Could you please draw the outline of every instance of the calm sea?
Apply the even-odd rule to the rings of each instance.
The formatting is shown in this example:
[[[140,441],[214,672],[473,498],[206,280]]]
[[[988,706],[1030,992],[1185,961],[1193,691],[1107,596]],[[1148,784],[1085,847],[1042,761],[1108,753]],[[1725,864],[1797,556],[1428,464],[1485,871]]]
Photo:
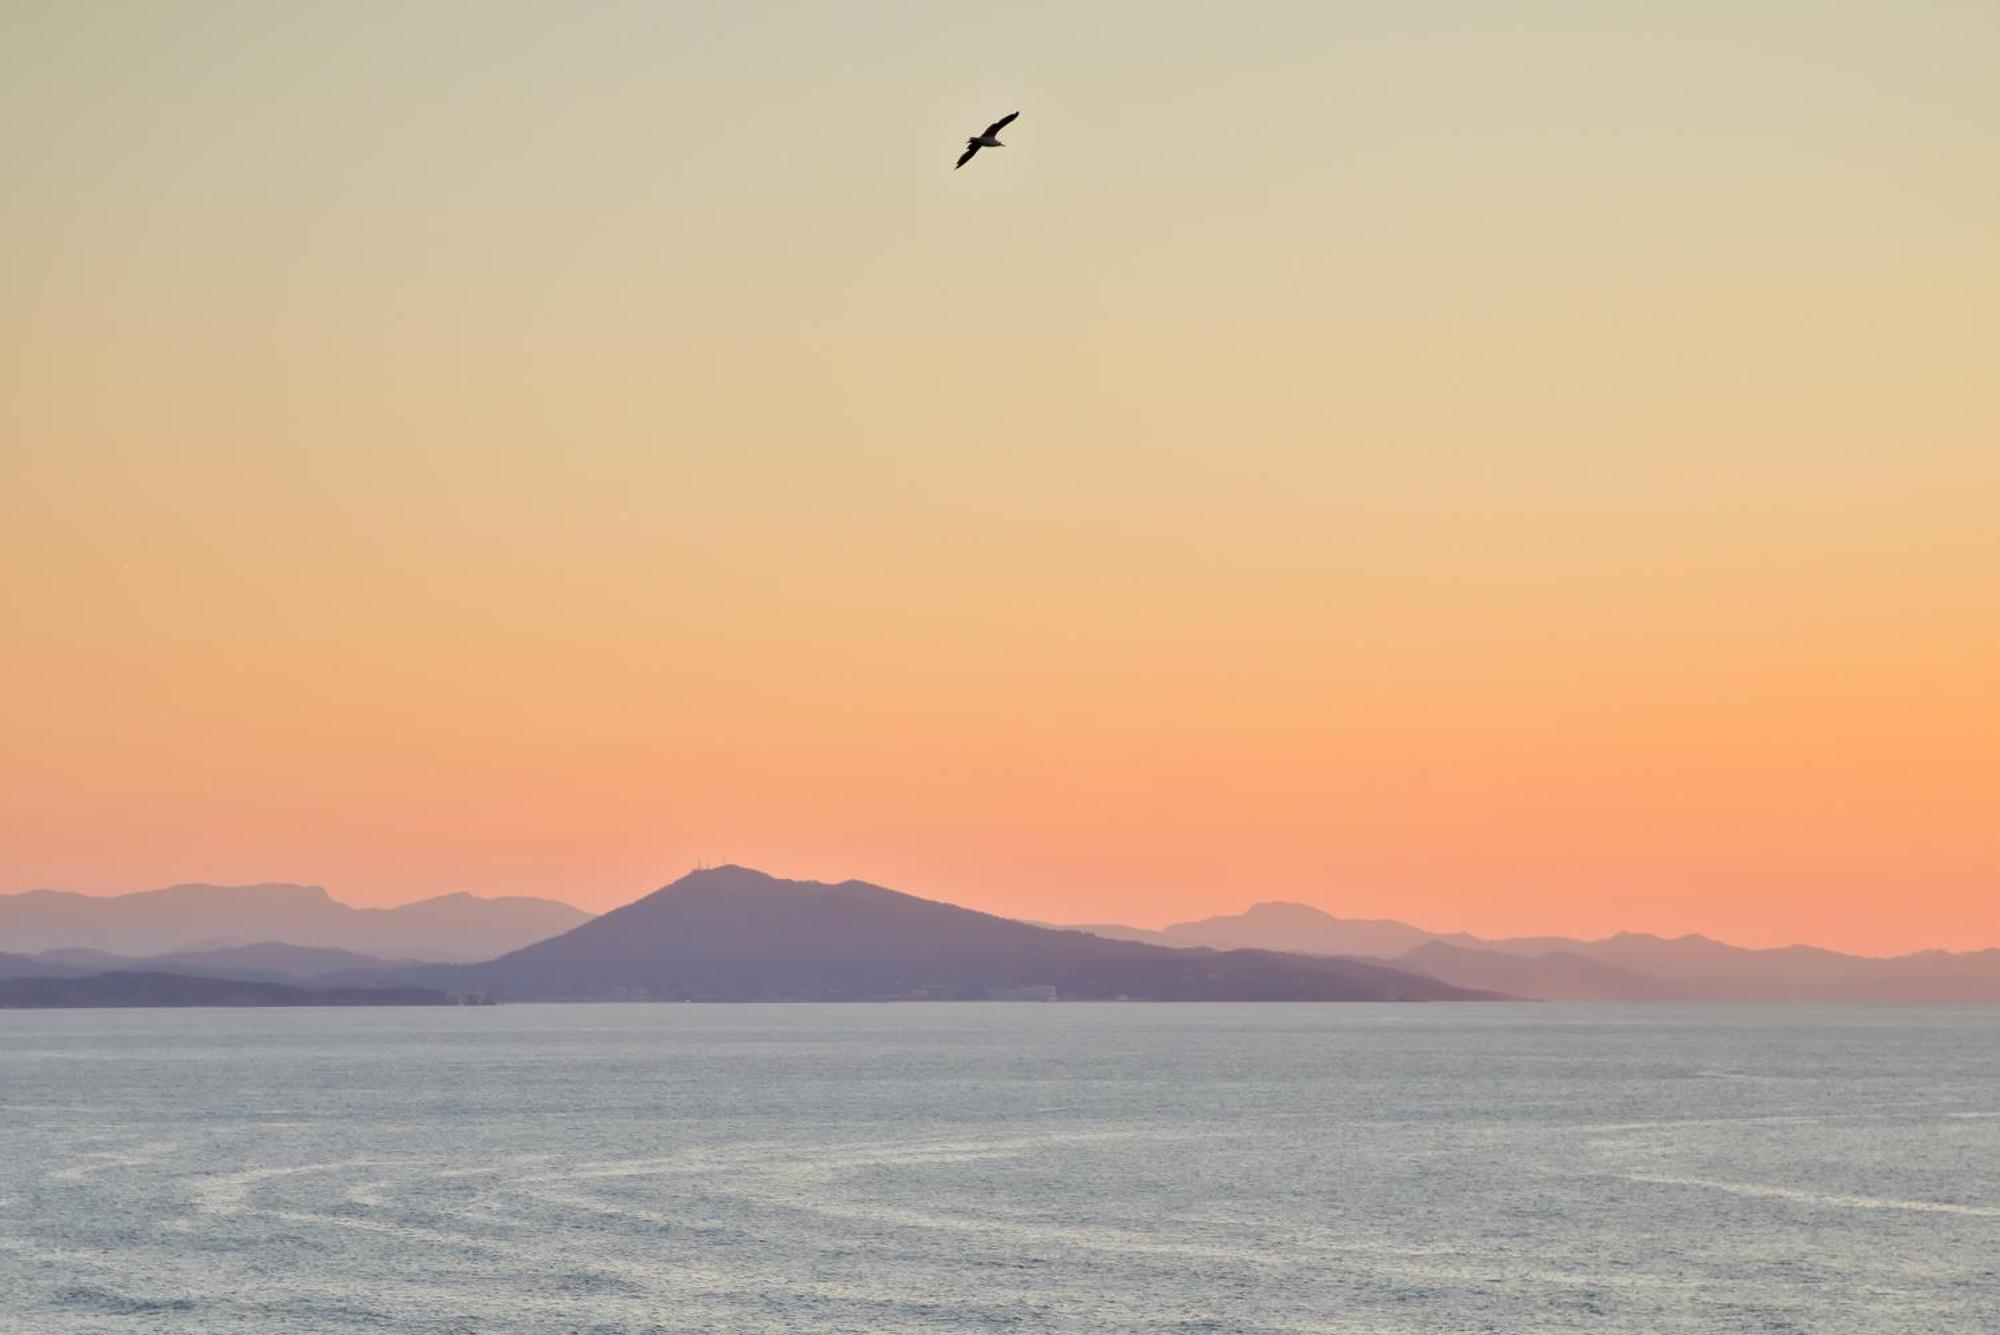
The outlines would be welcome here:
[[[2000,1331],[2000,1008],[901,1004],[839,1006],[530,1006],[426,1010],[0,1012],[0,1329],[31,1332],[844,1330]]]

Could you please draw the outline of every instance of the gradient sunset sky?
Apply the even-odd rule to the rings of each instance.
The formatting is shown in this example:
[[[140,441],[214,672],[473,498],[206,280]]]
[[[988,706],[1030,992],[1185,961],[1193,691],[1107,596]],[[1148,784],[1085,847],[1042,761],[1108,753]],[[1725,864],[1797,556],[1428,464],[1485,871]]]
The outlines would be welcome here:
[[[182,880],[307,880],[363,905],[463,889],[618,905],[707,859],[824,879],[859,877],[1011,915],[1152,925],[1277,898],[1479,933],[1653,931],[1876,950],[2000,945],[2000,12],[1990,0],[1241,3],[206,3],[10,0],[0,30],[0,889],[131,890]],[[964,136],[1019,107],[1006,147],[951,170]]]

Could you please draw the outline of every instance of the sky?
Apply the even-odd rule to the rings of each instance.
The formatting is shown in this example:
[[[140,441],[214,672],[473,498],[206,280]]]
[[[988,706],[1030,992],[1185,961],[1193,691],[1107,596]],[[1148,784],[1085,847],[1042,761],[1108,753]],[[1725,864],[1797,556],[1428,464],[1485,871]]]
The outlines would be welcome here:
[[[366,905],[463,890],[615,907],[706,861],[893,887],[1034,919],[1160,924],[1276,899],[1484,934],[1642,930],[1869,951],[2000,946],[2000,85],[2000,8],[1983,0],[1188,3],[345,3],[11,0],[0,29],[0,891],[295,879]],[[950,169],[965,136],[1017,108],[1005,147]]]

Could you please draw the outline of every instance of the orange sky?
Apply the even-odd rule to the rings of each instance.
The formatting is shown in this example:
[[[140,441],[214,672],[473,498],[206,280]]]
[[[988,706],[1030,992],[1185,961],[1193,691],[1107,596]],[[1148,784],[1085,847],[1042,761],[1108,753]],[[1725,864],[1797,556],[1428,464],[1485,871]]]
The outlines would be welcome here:
[[[1879,950],[2000,945],[2000,174],[1991,170],[2000,10],[1777,0],[1747,12],[1452,4],[1023,6],[996,30],[985,7],[451,4],[255,9],[217,3],[78,7],[46,1],[0,19],[0,891],[290,878],[373,904],[459,889],[620,904],[705,859],[893,886],[1026,917],[1158,924],[1274,897],[1489,934],[1637,929]],[[1019,104],[1007,148],[950,171],[957,139]]]

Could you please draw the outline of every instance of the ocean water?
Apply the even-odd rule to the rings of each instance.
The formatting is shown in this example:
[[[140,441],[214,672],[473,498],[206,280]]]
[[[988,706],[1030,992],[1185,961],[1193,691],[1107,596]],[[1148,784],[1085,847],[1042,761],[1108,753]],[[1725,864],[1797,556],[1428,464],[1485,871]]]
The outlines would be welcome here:
[[[0,1012],[0,1331],[545,1331],[2000,1331],[2000,1008],[898,1004],[835,1006],[529,1006],[413,1010]]]

